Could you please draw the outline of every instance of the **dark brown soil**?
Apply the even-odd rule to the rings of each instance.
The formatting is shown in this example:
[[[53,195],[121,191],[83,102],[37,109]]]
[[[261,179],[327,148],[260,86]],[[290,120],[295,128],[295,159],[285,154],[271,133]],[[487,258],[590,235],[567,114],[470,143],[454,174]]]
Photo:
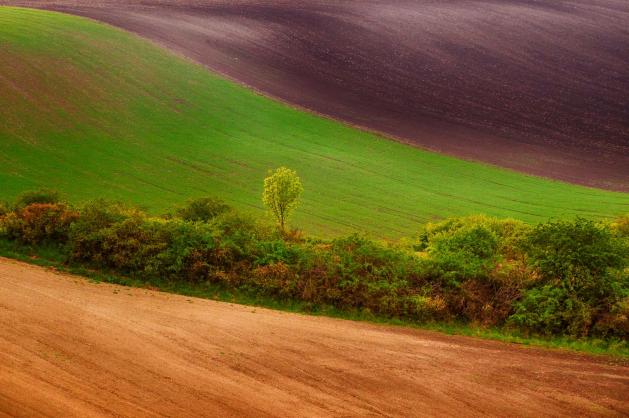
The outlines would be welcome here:
[[[615,190],[629,191],[629,3],[625,0],[415,0],[223,0],[103,1],[81,0],[0,0],[5,3],[43,7],[95,18],[141,34],[259,90],[289,102],[355,124],[383,132],[413,144],[465,158],[479,160],[543,176]]]
[[[162,416],[185,417],[216,416],[495,416],[499,417],[618,416],[629,414],[629,366],[618,361],[560,352],[518,347],[514,345],[405,329],[293,314],[92,282],[79,278],[0,258],[0,416],[131,416]]]

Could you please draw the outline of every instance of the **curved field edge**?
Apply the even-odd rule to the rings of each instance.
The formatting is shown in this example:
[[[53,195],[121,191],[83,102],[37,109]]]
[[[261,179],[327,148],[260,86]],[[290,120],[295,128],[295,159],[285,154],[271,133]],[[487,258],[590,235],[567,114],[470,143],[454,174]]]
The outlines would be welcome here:
[[[431,219],[478,213],[533,222],[579,215],[591,218],[611,217],[629,211],[629,195],[560,183],[419,150],[295,109],[256,94],[129,33],[91,20],[52,12],[0,7],[0,183],[2,187],[0,198],[11,199],[24,190],[39,187],[57,188],[75,203],[101,196],[142,205],[153,211],[162,210],[187,197],[211,194],[221,196],[238,208],[261,213],[262,179],[269,169],[284,165],[297,170],[305,187],[304,199],[293,222],[311,233],[329,236],[356,230],[387,237],[410,236],[419,225]]]
[[[519,345],[523,347],[540,348],[606,357],[611,361],[626,365],[629,361],[629,350],[625,345],[593,338],[577,339],[566,337],[541,338],[524,336],[516,332],[464,324],[450,323],[419,323],[407,320],[394,319],[357,312],[342,311],[330,306],[313,311],[307,303],[296,301],[281,301],[268,296],[244,292],[236,289],[227,289],[211,284],[197,285],[156,280],[148,281],[122,276],[114,273],[91,269],[76,265],[69,265],[63,261],[64,257],[55,247],[28,248],[0,239],[0,257],[15,260],[65,273],[77,275],[88,280],[128,287],[143,288],[198,298],[271,309],[314,316],[320,316],[385,325],[412,328],[433,331],[444,334],[465,336]]]
[[[551,0],[504,0],[500,2],[461,2],[357,0],[336,1],[312,0],[210,0],[202,2],[195,0],[107,0],[99,3],[87,0],[0,0],[0,4],[24,5],[88,17],[137,33],[267,94],[335,118],[369,128],[440,153],[488,163],[526,173],[611,190],[629,192],[629,130],[625,91],[629,90],[628,80],[614,75],[623,74],[629,65],[629,35],[624,29],[629,23],[629,6],[613,0],[559,2]]]

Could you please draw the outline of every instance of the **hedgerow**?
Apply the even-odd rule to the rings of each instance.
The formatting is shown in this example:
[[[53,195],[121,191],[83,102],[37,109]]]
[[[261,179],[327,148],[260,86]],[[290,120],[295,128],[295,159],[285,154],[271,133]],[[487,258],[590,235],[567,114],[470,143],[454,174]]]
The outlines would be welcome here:
[[[301,301],[313,306],[333,306],[341,310],[362,312],[420,322],[455,321],[490,326],[517,328],[527,333],[539,335],[564,335],[629,339],[629,238],[626,216],[606,224],[578,218],[572,221],[553,221],[532,226],[516,221],[477,216],[450,219],[425,225],[416,240],[398,244],[380,242],[357,234],[331,240],[305,238],[297,231],[280,233],[273,227],[234,210],[219,200],[209,198],[192,201],[172,214],[161,217],[150,216],[138,209],[117,203],[95,201],[76,208],[59,201],[53,192],[24,194],[18,204],[4,205],[0,217],[0,237],[32,246],[57,245],[70,263],[110,271],[148,281],[157,278],[191,285],[209,283],[281,299]]]

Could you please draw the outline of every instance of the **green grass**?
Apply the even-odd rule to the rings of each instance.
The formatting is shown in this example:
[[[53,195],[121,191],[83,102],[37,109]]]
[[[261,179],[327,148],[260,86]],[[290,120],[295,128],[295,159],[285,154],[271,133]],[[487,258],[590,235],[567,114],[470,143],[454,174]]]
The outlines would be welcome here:
[[[629,212],[629,194],[601,191],[523,175],[485,165],[463,161],[409,147],[292,108],[256,94],[144,40],[120,30],[82,18],[50,12],[0,7],[0,198],[11,199],[24,190],[40,187],[57,188],[75,203],[98,197],[127,201],[158,213],[189,197],[212,194],[241,209],[261,213],[262,180],[268,169],[284,165],[298,170],[305,188],[303,202],[293,222],[312,234],[334,235],[357,230],[391,238],[413,234],[420,224],[435,218],[477,213],[516,218],[530,222],[580,215],[596,219]]]
[[[629,346],[626,341],[593,339],[592,338],[576,339],[565,337],[542,338],[525,336],[513,331],[501,329],[480,327],[466,324],[450,323],[427,323],[421,324],[409,321],[382,317],[360,311],[343,311],[330,306],[326,306],[313,308],[309,303],[287,300],[279,300],[263,295],[237,290],[227,290],[216,284],[194,284],[161,280],[146,281],[86,268],[65,263],[65,257],[57,246],[31,248],[0,238],[0,256],[11,258],[33,264],[83,276],[93,281],[110,283],[130,287],[149,288],[182,295],[226,302],[318,316],[324,316],[357,321],[363,321],[386,325],[402,326],[434,331],[451,335],[459,335],[511,343],[533,348],[538,347],[571,351],[595,355],[611,356],[612,360],[626,363],[629,359]]]

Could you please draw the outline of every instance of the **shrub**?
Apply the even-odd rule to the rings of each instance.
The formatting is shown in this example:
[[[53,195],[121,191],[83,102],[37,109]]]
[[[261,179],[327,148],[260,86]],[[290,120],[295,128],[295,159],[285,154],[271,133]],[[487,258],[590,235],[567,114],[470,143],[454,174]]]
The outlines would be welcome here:
[[[34,204],[55,204],[61,202],[61,197],[59,192],[53,190],[47,189],[38,189],[40,190],[28,191],[24,192],[17,197],[15,205],[17,209],[23,208],[29,205]]]
[[[622,299],[618,300],[612,307],[609,312],[605,314],[600,318],[595,327],[594,332],[597,335],[608,338],[612,337],[625,339],[629,339],[629,296],[627,296]]]
[[[521,241],[526,235],[530,228],[529,226],[520,221],[509,219],[499,219],[482,215],[475,215],[464,217],[450,218],[437,223],[427,223],[420,232],[417,250],[421,251],[427,249],[435,238],[455,234],[462,230],[479,227],[492,232],[498,239],[499,243],[498,250],[500,254],[507,258],[513,258],[520,253],[519,245]]]
[[[282,236],[283,239],[288,242],[298,243],[302,243],[306,241],[306,240],[304,232],[300,229],[296,228],[292,228],[288,230],[285,230]]]
[[[159,239],[151,244],[154,251],[144,254],[148,259],[144,271],[145,275],[178,280],[185,280],[189,282],[200,282],[212,280],[216,274],[224,268],[224,261],[221,257],[221,248],[212,228],[205,224],[175,220],[151,219],[145,222],[144,228]]]
[[[221,247],[225,257],[225,262],[231,265],[238,262],[248,262],[253,263],[257,257],[258,246],[258,242],[275,237],[273,232],[262,224],[256,222],[252,217],[238,213],[234,211],[229,211],[215,218],[210,224],[214,230],[217,237],[220,237]]]
[[[29,205],[8,214],[2,219],[4,233],[8,238],[19,241],[26,244],[34,245],[46,242],[55,243],[64,243],[67,239],[71,223],[75,221],[78,217],[78,213],[72,210],[63,204],[39,203],[34,203]]]
[[[622,271],[628,264],[628,248],[624,242],[613,235],[607,226],[598,225],[591,221],[579,218],[573,222],[563,221],[540,224],[531,233],[525,244],[530,265],[539,272],[541,283],[564,288],[572,292],[583,300],[596,305],[603,303],[610,297],[616,297],[621,290],[613,285],[618,281],[613,277],[614,272]]]
[[[412,292],[413,287],[409,281],[417,279],[419,266],[417,258],[410,254],[389,248],[365,238],[356,235],[326,243],[315,242],[299,245],[289,244],[281,240],[260,243],[260,256],[256,261],[256,265],[251,280],[244,284],[246,288],[264,292],[277,296],[303,300],[314,305],[328,304],[343,309],[349,309],[424,320],[429,309],[427,305],[420,309],[417,301],[407,298]]]
[[[216,253],[215,239],[212,228],[208,225],[178,220],[167,220],[156,218],[150,218],[138,211],[129,212],[125,208],[115,205],[107,205],[100,208],[92,206],[86,207],[86,217],[72,226],[71,243],[72,259],[88,261],[95,264],[127,273],[132,273],[147,278],[157,277],[198,282],[208,279],[213,271],[212,265],[225,262]]]
[[[621,241],[615,238],[607,227],[598,225],[591,221],[578,217],[574,222],[564,221],[551,222],[538,225],[532,232],[526,241],[525,248],[533,266],[537,268],[545,280],[563,284],[576,289],[583,287],[598,287],[596,281],[604,276],[609,269],[616,269],[623,268],[627,262],[627,248]]]
[[[81,215],[72,225],[69,232],[70,250],[70,258],[75,261],[87,261],[102,265],[106,265],[106,253],[104,245],[109,230],[113,225],[131,217],[140,217],[145,216],[138,210],[133,208],[129,208],[119,203],[108,202],[103,200],[97,200],[87,204],[79,210]]]
[[[460,280],[478,277],[486,277],[497,261],[499,241],[495,233],[485,226],[479,225],[467,225],[458,229],[439,233],[432,237],[428,248],[428,252],[436,267],[444,278],[454,285],[458,285]]]
[[[522,300],[517,303],[515,312],[510,318],[510,322],[518,326],[523,330],[546,335],[560,334],[580,337],[588,335],[592,322],[592,308],[575,294],[564,288],[547,285],[538,288],[534,288],[527,291]]]
[[[400,316],[405,315],[405,297],[411,293],[412,288],[420,279],[420,262],[414,255],[392,249],[357,235],[345,238],[333,240],[328,247],[319,247],[318,255],[311,256],[315,261],[310,266],[311,271],[306,270],[306,277],[316,280],[314,284],[315,288],[330,289],[322,299],[337,306],[346,306],[360,309],[365,308],[372,312]]]
[[[253,270],[252,279],[257,290],[261,289],[264,293],[284,297],[295,298],[297,294],[298,283],[294,274],[291,270],[289,266],[280,261],[271,264],[259,266]]]
[[[498,238],[495,233],[485,226],[479,225],[476,225],[458,229],[448,234],[442,233],[435,236],[431,241],[429,251],[436,254],[443,253],[462,253],[479,260],[490,259],[495,256],[499,245]]]
[[[127,273],[137,273],[141,274],[156,271],[148,266],[153,265],[154,258],[162,251],[166,250],[168,244],[159,227],[155,227],[152,222],[146,220],[141,216],[134,216],[114,224],[106,230],[102,246],[104,259],[111,268]]]
[[[270,264],[279,263],[295,264],[298,261],[300,253],[294,245],[290,245],[283,240],[275,240],[271,241],[264,241],[258,242],[256,251],[257,256],[254,262],[255,266],[265,266]]]
[[[221,200],[209,197],[205,197],[189,201],[187,205],[181,208],[176,211],[176,216],[186,221],[203,222],[207,222],[231,210],[230,206],[226,204]]]
[[[624,238],[629,238],[629,214],[621,216],[616,219],[610,223],[610,227],[614,234],[619,237]]]
[[[446,304],[451,315],[463,320],[489,325],[501,324],[513,312],[513,304],[521,295],[525,284],[530,281],[533,274],[526,266],[520,246],[529,228],[521,222],[512,220],[504,220],[483,216],[460,217],[426,225],[420,236],[419,248],[425,251],[423,259],[424,274],[432,286],[432,294],[440,294]]]
[[[406,298],[406,304],[407,316],[415,319],[421,322],[441,321],[450,319],[446,301],[440,296],[427,296],[413,295]]]
[[[496,264],[502,260],[510,260],[517,259],[522,257],[520,245],[529,228],[521,222],[513,220],[504,220],[483,216],[470,216],[459,218],[453,218],[434,224],[429,222],[420,234],[420,241],[418,249],[427,251],[429,257],[433,262],[432,267],[437,275],[441,276],[454,285],[458,285],[460,280],[472,278],[486,277]]]
[[[76,261],[82,260],[104,267],[149,278],[156,277],[197,282],[216,279],[221,273],[246,271],[246,265],[255,259],[258,236],[264,235],[264,229],[259,227],[251,218],[230,211],[217,216],[209,223],[179,219],[150,218],[140,211],[117,204],[99,201],[85,206],[80,219],[72,226],[70,244],[71,258]]]
[[[516,310],[511,322],[525,328],[544,333],[559,333],[563,332],[573,335],[584,336],[589,334],[594,324],[609,314],[610,310],[628,292],[627,275],[624,270],[627,266],[627,247],[622,240],[614,236],[609,228],[578,217],[574,222],[562,221],[541,224],[534,228],[524,245],[530,264],[537,272],[539,278],[525,294],[522,300],[516,304]]]

